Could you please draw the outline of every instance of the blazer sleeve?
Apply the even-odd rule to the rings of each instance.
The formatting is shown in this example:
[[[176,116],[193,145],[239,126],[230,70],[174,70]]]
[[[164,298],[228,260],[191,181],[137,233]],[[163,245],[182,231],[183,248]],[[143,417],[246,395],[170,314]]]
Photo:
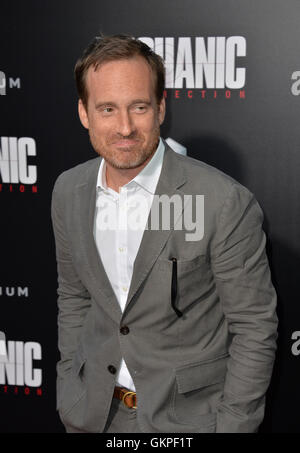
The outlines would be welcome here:
[[[265,397],[271,378],[276,348],[277,330],[276,301],[276,294],[272,284],[268,262],[265,250],[265,235],[262,229],[263,214],[261,209],[252,194],[245,188],[237,184],[233,184],[222,208],[211,252],[211,261],[220,300],[231,338],[223,398],[218,408],[217,417],[217,432],[256,432],[264,417]]]
[[[66,224],[64,217],[67,211],[64,201],[66,192],[62,183],[63,173],[57,180],[54,187],[52,195],[51,212],[52,222],[55,240],[58,280],[58,347],[60,352],[61,358],[57,365],[57,408],[59,408],[65,382],[72,365],[73,356],[77,348],[83,323],[87,313],[91,305],[91,301],[89,293],[82,283],[73,265],[72,257]]]

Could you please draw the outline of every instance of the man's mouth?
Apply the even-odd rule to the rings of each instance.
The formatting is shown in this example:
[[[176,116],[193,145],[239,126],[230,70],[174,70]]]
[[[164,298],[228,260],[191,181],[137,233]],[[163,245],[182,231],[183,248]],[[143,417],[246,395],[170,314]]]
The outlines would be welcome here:
[[[136,145],[139,141],[140,140],[134,139],[123,139],[121,140],[120,140],[113,142],[114,145],[121,148],[123,147],[126,148]]]

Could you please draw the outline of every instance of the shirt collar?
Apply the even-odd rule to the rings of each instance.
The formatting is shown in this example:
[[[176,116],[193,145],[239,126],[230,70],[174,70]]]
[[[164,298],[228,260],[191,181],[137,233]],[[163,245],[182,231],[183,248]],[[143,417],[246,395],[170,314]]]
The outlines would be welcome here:
[[[160,137],[158,146],[155,152],[150,160],[144,168],[135,177],[124,186],[128,188],[137,184],[139,186],[154,194],[156,189],[157,184],[160,176],[163,160],[165,148],[164,143]],[[97,180],[97,187],[106,191],[111,189],[107,187],[106,180],[106,168],[105,161],[106,160],[102,159],[99,169]]]

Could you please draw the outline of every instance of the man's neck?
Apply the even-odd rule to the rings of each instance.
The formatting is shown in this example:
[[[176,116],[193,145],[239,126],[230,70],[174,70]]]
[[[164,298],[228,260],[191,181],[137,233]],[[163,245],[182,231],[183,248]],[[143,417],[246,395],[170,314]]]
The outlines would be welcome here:
[[[119,189],[130,181],[135,178],[136,175],[140,173],[145,166],[146,166],[153,156],[154,152],[143,164],[135,168],[129,169],[121,169],[113,167],[106,161],[106,185],[110,188],[119,193]]]

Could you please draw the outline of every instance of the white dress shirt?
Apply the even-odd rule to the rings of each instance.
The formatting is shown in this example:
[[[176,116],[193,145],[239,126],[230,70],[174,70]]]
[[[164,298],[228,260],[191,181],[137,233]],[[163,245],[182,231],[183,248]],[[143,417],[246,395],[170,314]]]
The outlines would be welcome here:
[[[164,145],[160,137],[158,148],[151,159],[136,177],[120,188],[119,193],[108,187],[106,183],[106,164],[103,158],[99,168],[97,184],[96,209],[95,213],[94,236],[97,248],[105,270],[120,306],[122,312],[124,311],[132,276],[134,263],[144,232],[153,198],[160,175],[164,156]],[[123,357],[117,376],[118,385],[135,391],[135,387]]]

